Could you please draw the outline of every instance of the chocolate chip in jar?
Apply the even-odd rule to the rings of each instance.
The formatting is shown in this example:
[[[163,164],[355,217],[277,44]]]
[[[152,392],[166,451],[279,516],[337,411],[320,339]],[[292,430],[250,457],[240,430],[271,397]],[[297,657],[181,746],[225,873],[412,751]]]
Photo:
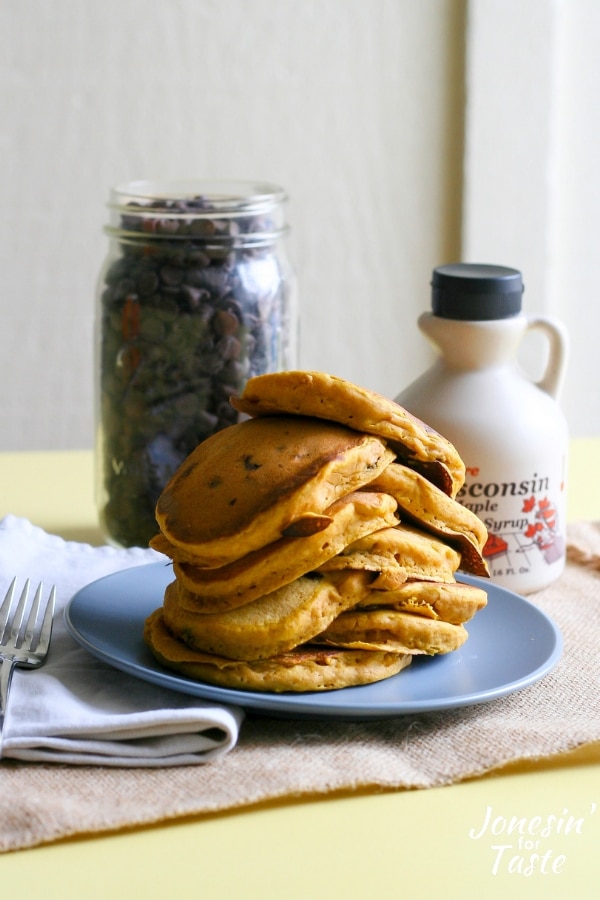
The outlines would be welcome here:
[[[275,186],[249,183],[133,183],[113,189],[110,200],[109,253],[100,276],[97,295],[97,501],[101,526],[108,541],[120,546],[146,546],[157,530],[154,514],[156,500],[179,465],[202,440],[239,419],[229,402],[229,396],[241,392],[249,376],[292,368],[296,365],[296,284],[286,254],[285,192]]]

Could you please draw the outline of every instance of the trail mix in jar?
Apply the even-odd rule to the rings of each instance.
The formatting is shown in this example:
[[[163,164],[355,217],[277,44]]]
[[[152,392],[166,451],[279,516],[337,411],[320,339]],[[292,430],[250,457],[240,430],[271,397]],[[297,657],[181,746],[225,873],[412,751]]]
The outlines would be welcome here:
[[[107,230],[111,237],[111,251],[100,280],[98,320],[98,358],[99,393],[98,466],[100,519],[108,540],[123,546],[146,545],[157,530],[153,511],[158,496],[177,467],[204,438],[236,421],[238,415],[227,400],[241,391],[248,377],[293,366],[295,353],[294,284],[281,242],[285,231],[282,215],[284,195],[277,189],[244,192],[236,183],[228,190],[199,193],[174,190],[169,197],[136,196],[136,184],[113,205],[115,220]]]

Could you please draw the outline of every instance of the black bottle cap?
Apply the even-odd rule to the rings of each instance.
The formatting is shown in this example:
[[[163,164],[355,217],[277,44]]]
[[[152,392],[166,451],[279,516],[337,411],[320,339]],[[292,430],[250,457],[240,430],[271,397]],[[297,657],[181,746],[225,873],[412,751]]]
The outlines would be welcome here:
[[[436,267],[433,271],[431,284],[432,288],[432,312],[437,316],[450,319],[471,320],[489,320],[509,318],[519,314],[522,306],[522,295],[524,288],[520,271],[502,266],[482,264],[457,263]]]

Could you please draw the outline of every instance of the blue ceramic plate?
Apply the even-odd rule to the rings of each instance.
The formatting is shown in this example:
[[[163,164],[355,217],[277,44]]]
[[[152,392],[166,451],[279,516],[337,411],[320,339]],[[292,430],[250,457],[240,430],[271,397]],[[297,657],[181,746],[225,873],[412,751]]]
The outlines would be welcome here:
[[[324,692],[274,694],[226,689],[182,677],[165,669],[153,658],[142,639],[144,619],[162,603],[165,587],[173,578],[171,565],[152,563],[107,576],[84,587],[72,599],[65,613],[66,625],[72,636],[93,655],[115,667],[147,681],[191,695],[272,715],[292,717],[334,717],[358,720],[457,708],[487,702],[525,688],[539,680],[555,666],[562,652],[562,637],[556,625],[529,601],[487,581],[469,576],[460,576],[464,582],[479,585],[488,591],[488,604],[467,626],[469,638],[460,649],[444,656],[416,658],[407,670],[375,684]]]

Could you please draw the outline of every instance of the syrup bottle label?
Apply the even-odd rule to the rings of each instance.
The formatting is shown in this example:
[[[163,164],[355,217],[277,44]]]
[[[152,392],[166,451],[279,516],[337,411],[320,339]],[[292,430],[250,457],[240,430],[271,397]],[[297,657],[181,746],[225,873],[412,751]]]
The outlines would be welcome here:
[[[543,587],[556,577],[556,568],[564,565],[566,547],[565,528],[565,487],[562,473],[549,474],[533,471],[521,479],[513,480],[486,477],[478,467],[468,467],[464,486],[459,493],[457,499],[482,519],[488,530],[488,539],[483,551],[493,580],[517,592],[529,592]]]

